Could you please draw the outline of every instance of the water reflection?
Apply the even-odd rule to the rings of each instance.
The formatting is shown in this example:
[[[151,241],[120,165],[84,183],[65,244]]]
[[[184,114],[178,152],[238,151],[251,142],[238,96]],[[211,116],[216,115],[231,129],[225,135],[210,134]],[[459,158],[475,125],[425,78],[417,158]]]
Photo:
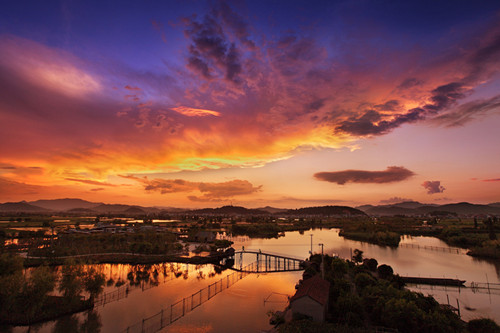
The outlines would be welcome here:
[[[71,332],[82,333],[101,332],[102,322],[99,313],[94,310],[90,310],[85,313],[85,318],[83,319],[79,318],[79,316],[75,315],[66,316],[56,321],[52,333],[64,333]]]
[[[78,314],[38,326],[37,332],[74,332],[97,331],[104,333],[121,331],[184,298],[195,293],[227,275],[230,271],[211,265],[193,265],[174,263],[162,263],[147,265],[104,264],[99,266],[106,275],[107,284],[104,292],[109,294],[128,287],[123,297],[116,297],[116,301],[106,302],[94,310],[95,320],[87,313]],[[384,263],[392,266],[395,272],[401,275],[460,278],[468,282],[486,282],[486,275],[490,283],[500,283],[500,265],[499,261],[481,260],[462,254],[444,251],[435,251],[425,248],[400,247],[396,248],[384,247],[338,237],[338,229],[318,230],[302,232],[289,232],[277,239],[250,239],[246,237],[233,238],[234,246],[238,251],[241,247],[306,259],[311,249],[311,234],[313,234],[312,247],[313,252],[320,252],[319,242],[325,244],[325,252],[348,258],[356,248],[364,251],[364,256],[376,258],[380,264]],[[294,286],[301,277],[301,272],[286,273],[252,274],[197,308],[168,328],[169,332],[227,332],[231,331],[252,332],[271,328],[266,313],[270,310],[283,310],[284,304],[263,302],[272,293],[292,295],[295,291]],[[460,290],[451,288],[441,289],[420,290],[432,294],[441,303],[449,302],[455,306],[458,298],[464,320],[488,315],[500,323],[500,295],[473,293],[470,288]],[[404,237],[402,244],[418,244],[430,247],[448,247],[445,243],[436,238],[424,237]],[[26,328],[19,328],[13,332],[26,332]]]
[[[473,258],[474,261],[481,262],[486,262],[490,264],[495,268],[497,280],[499,280],[500,282],[500,260],[491,259],[485,258]],[[492,278],[494,277],[489,277]]]

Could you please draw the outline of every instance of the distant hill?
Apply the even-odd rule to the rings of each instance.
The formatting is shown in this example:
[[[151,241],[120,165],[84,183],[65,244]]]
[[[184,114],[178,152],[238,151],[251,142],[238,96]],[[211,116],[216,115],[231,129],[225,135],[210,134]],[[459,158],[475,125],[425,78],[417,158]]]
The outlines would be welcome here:
[[[20,202],[9,202],[1,204],[0,205],[0,212],[48,212],[49,210],[44,208],[33,205],[30,204],[24,201]]]
[[[136,214],[134,215],[140,214],[144,214],[147,212],[143,209],[138,207],[132,206],[134,207],[130,207],[123,212],[126,214]]]
[[[395,215],[414,215],[419,213],[415,210],[416,209],[397,207],[398,206],[387,206],[383,205],[385,206],[374,206],[368,209],[364,210],[364,212],[370,215],[390,216]]]
[[[400,208],[404,208],[413,209],[419,208],[423,206],[437,206],[439,205],[431,204],[423,204],[419,202],[413,201],[408,201],[404,202],[397,203],[390,205],[386,205],[388,206],[392,206]]]
[[[312,216],[310,215],[333,216],[366,216],[367,214],[362,211],[358,209],[346,206],[320,206],[318,207],[309,207],[297,209],[289,210],[285,213],[288,215],[307,215]]]
[[[65,211],[77,208],[81,208],[90,209],[97,206],[101,205],[103,203],[97,203],[75,198],[65,198],[63,199],[58,199],[40,200],[29,202],[29,204],[55,211]]]
[[[438,212],[442,215],[448,211],[451,215],[472,215],[489,214],[496,215],[500,214],[500,206],[473,204],[465,202],[441,205],[429,204],[423,204],[416,202],[405,202],[391,205],[381,205],[377,206],[367,205],[356,207],[359,209],[370,215],[381,216],[406,215],[408,216],[425,215]]]
[[[367,204],[368,205],[363,205],[355,207],[355,208],[360,210],[366,213],[369,210],[375,207],[375,206]]]
[[[185,212],[189,209],[182,208],[170,207],[157,206],[153,206],[152,208],[159,209],[161,214],[176,213],[180,213]]]
[[[98,213],[93,210],[88,208],[74,208],[66,211],[67,213],[82,214],[95,214]]]
[[[145,207],[133,205],[115,204],[102,204],[91,209],[95,211],[101,213],[108,213],[137,214],[152,213],[156,213],[160,212],[160,209],[152,207]]]
[[[225,206],[217,208],[209,208],[192,210],[170,207],[145,207],[136,205],[116,204],[107,204],[88,201],[76,198],[60,199],[39,200],[28,202],[24,201],[18,202],[8,202],[0,204],[0,212],[33,213],[67,212],[74,214],[118,214],[139,215],[155,213],[170,214],[187,212],[195,214],[218,215],[267,215],[271,214],[282,215],[294,215],[349,216],[360,216],[368,214],[374,216],[387,216],[402,215],[413,216],[439,214],[444,216],[448,212],[452,215],[462,216],[467,215],[500,215],[500,201],[486,205],[463,202],[443,205],[425,204],[414,201],[408,201],[386,205],[364,205],[354,208],[346,206],[329,206],[309,207],[291,210],[272,207],[268,206],[256,209],[250,209],[239,206]]]
[[[217,208],[209,208],[194,210],[190,211],[190,213],[199,214],[204,215],[202,214],[213,215],[269,215],[269,212],[263,210],[257,209],[249,209],[244,207],[238,206],[225,206]]]
[[[278,213],[282,213],[287,211],[290,209],[277,208],[269,206],[265,206],[267,207],[257,208],[257,210],[267,211],[266,212],[273,214]]]
[[[500,207],[492,207],[488,205],[473,204],[466,202],[459,203],[442,205],[437,207],[433,207],[432,210],[447,211],[455,213],[459,215],[465,215],[488,214],[500,214]],[[426,211],[430,208],[425,207]]]

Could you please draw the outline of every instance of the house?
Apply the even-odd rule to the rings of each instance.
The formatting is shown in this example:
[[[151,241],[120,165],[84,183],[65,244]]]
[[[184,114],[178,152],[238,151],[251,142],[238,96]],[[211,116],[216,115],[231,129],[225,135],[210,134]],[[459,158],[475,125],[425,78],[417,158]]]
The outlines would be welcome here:
[[[319,276],[321,275],[315,275],[315,276],[305,280],[300,284],[294,296],[290,300],[290,307],[293,315],[299,314],[307,316],[318,322],[324,322],[327,311],[329,295],[330,283]]]
[[[196,231],[193,237],[194,241],[199,242],[211,242],[215,241],[216,237],[216,233],[212,231],[201,230],[197,230],[199,231]]]

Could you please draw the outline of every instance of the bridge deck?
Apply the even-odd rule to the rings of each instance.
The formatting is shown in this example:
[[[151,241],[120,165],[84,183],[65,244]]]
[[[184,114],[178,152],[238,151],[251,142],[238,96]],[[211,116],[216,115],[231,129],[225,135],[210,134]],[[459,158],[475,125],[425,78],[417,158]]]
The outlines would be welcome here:
[[[250,273],[267,273],[291,271],[300,271],[304,269],[302,264],[305,262],[304,260],[283,255],[275,254],[253,250],[243,250],[235,252],[235,258],[240,258],[240,263],[231,269],[238,271]],[[243,261],[242,257],[245,254],[256,255],[256,260],[252,266],[246,266],[245,271],[243,268]]]

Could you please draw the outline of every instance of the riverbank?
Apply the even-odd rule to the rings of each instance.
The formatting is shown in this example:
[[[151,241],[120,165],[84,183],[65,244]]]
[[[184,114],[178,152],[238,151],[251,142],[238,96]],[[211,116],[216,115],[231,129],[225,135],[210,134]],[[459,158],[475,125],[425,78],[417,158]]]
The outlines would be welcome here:
[[[188,264],[199,265],[212,263],[219,263],[226,255],[220,254],[213,256],[197,256],[189,257],[178,255],[137,254],[133,253],[101,253],[99,254],[89,254],[55,257],[27,257],[24,262],[25,267],[36,267],[44,264],[53,265],[60,265],[64,264],[66,260],[71,258],[75,259],[84,260],[88,259],[95,263],[122,264],[152,264],[166,262],[186,263]]]
[[[56,296],[47,296],[43,309],[34,313],[29,314],[25,312],[20,313],[4,312],[3,310],[0,316],[0,325],[21,326],[25,326],[57,319],[64,316],[92,309],[94,305],[93,301],[89,300],[79,299],[75,300],[71,303],[66,302],[64,297]]]
[[[400,239],[400,235],[396,233],[392,232],[385,231],[367,232],[362,232],[340,230],[339,235],[348,239],[367,242],[369,243],[383,246],[396,247],[399,245]]]

